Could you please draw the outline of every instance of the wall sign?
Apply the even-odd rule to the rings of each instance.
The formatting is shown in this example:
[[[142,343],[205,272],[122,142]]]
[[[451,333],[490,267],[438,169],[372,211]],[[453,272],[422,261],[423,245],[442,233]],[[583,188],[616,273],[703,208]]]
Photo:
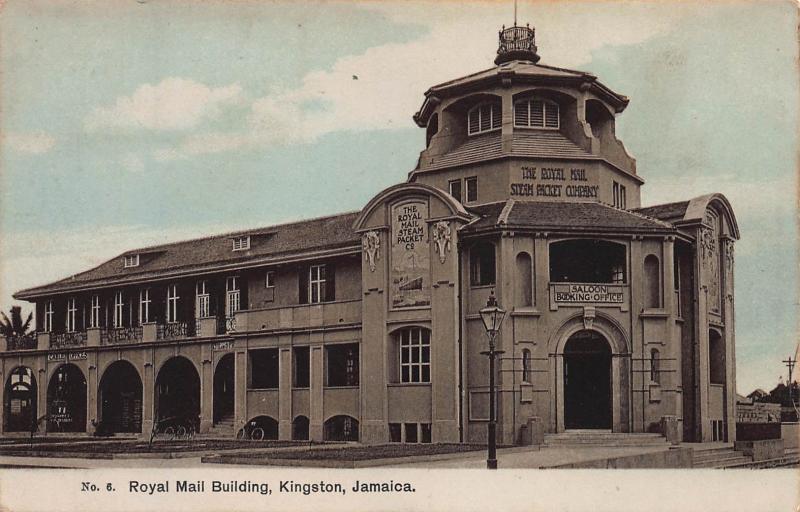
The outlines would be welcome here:
[[[430,306],[430,245],[427,221],[429,216],[427,202],[419,200],[413,200],[398,204],[392,207],[391,273],[390,274],[391,304],[393,308]]]
[[[603,303],[620,304],[624,302],[624,286],[619,285],[597,284],[552,284],[554,302],[559,303]]]
[[[510,195],[520,197],[534,197],[557,198],[563,197],[572,198],[598,198],[599,186],[591,183],[584,168],[541,167],[524,166],[520,167],[519,181],[510,183]]]
[[[85,351],[79,352],[63,352],[47,353],[47,361],[52,362],[74,360],[86,360],[88,357]]]
[[[234,347],[234,342],[232,341],[225,341],[221,342],[217,342],[212,345],[212,349],[213,351],[217,351],[233,349]]]

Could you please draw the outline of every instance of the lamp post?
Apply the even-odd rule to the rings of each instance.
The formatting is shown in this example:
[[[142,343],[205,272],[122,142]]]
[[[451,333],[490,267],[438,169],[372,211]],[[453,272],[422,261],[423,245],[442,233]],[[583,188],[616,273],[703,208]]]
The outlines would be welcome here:
[[[489,350],[480,353],[489,356],[489,392],[490,396],[489,403],[488,446],[487,469],[497,469],[496,450],[496,425],[495,402],[495,357],[503,353],[504,351],[495,350],[495,340],[507,312],[499,307],[493,290],[488,299],[486,307],[480,310],[480,315],[488,336],[489,346]]]

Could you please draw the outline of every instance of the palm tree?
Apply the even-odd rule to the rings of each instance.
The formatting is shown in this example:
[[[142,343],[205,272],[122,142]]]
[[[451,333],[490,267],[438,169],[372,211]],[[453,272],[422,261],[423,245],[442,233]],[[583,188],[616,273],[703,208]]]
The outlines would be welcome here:
[[[10,310],[10,318],[4,313],[0,312],[0,333],[8,338],[25,336],[28,333],[33,316],[32,311],[28,316],[24,323],[22,319],[21,307],[17,306],[13,306]]]

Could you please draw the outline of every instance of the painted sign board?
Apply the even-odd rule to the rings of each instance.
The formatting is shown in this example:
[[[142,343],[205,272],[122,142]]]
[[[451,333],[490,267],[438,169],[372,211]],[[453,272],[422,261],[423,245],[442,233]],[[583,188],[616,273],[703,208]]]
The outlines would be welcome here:
[[[427,222],[429,214],[427,202],[420,200],[411,200],[394,205],[391,210],[392,224],[391,263],[391,304],[392,308],[425,307],[430,305],[430,248],[429,231]]]
[[[580,303],[603,304],[622,304],[625,300],[625,287],[621,285],[605,284],[586,284],[564,283],[564,284],[552,284],[553,302],[561,304]]]
[[[50,362],[74,360],[86,360],[88,356],[84,350],[80,352],[56,352],[47,354],[47,361]]]

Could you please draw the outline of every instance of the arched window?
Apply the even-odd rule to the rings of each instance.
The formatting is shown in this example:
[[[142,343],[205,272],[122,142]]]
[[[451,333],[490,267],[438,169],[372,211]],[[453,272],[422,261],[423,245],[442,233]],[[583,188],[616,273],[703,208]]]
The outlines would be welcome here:
[[[709,371],[710,382],[713,384],[725,384],[725,350],[724,341],[721,335],[715,330],[709,330],[709,362],[710,366]]]
[[[531,353],[529,349],[522,349],[522,381],[528,383],[530,382],[530,377]]]
[[[329,418],[324,425],[324,440],[329,441],[358,441],[359,437],[359,422],[353,417],[345,415],[339,415]]]
[[[660,278],[660,267],[658,258],[651,254],[646,257],[644,261],[644,298],[645,308],[652,309],[661,307]]]
[[[438,114],[434,114],[430,119],[426,128],[426,147],[430,146],[430,142],[433,137],[439,130],[438,118]]]
[[[524,99],[518,100],[514,103],[514,127],[533,128],[558,129],[560,124],[559,106],[554,102],[536,99]]]
[[[305,416],[301,415],[295,418],[292,423],[292,440],[309,440],[309,418]]]
[[[650,380],[655,383],[660,383],[660,363],[659,359],[660,355],[658,349],[652,348],[650,355]]]
[[[480,242],[471,248],[470,253],[470,280],[472,286],[479,286],[494,285],[496,277],[496,261],[494,244],[487,242]]]
[[[532,271],[531,258],[529,254],[525,252],[521,252],[517,255],[516,262],[517,271],[516,282],[516,290],[515,305],[522,307],[528,307],[532,306]]]
[[[468,135],[474,135],[500,129],[502,120],[501,106],[499,102],[488,102],[477,105],[469,110],[468,115]]]

